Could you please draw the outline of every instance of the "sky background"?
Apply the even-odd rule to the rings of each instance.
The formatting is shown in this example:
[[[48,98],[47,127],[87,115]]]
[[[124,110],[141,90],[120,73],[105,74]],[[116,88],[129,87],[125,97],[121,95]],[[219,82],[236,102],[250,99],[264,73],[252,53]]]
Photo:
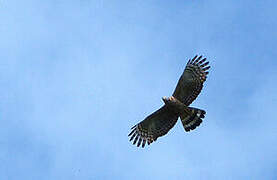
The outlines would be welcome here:
[[[50,0],[46,1],[24,0],[0,0],[0,129],[0,179],[7,180],[76,180],[117,179],[121,180],[140,179],[157,179],[161,180],[176,179],[201,179],[205,180],[226,179],[277,179],[277,117],[276,113],[277,101],[277,45],[277,0],[246,0],[242,1],[226,0],[189,0],[185,1],[175,0],[168,1],[162,0],[111,0],[107,1],[101,0]],[[168,134],[144,149],[133,146],[128,140],[129,129],[163,104],[161,97],[171,95],[188,59],[197,54],[201,54],[208,58],[212,67],[202,92],[193,105],[206,111],[207,115],[200,127],[189,133],[185,133],[180,120]]]

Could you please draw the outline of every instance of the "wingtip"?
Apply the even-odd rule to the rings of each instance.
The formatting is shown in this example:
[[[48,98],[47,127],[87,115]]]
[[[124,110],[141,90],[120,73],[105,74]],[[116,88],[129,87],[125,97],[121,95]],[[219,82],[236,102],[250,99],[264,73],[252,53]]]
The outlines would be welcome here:
[[[134,129],[127,135],[130,136],[135,132],[135,129]]]
[[[134,133],[131,137],[129,141],[132,141],[136,135],[136,133]]]
[[[139,135],[137,135],[134,140],[133,143],[133,145],[135,145],[138,139]]]
[[[146,139],[144,137],[142,144],[142,148],[144,148],[146,143]]]
[[[198,56],[199,55],[195,55],[191,62],[192,64]]]
[[[142,140],[142,138],[140,137],[137,144],[137,147],[140,147]]]
[[[206,66],[208,67],[203,68],[203,71],[205,71],[211,68],[209,67],[211,66]]]

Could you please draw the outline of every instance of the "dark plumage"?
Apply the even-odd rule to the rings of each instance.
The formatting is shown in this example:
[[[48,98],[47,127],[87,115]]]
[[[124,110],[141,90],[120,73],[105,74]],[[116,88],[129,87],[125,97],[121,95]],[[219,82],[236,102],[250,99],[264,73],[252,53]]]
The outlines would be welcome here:
[[[206,58],[202,58],[202,56],[196,56],[191,60],[189,60],[183,73],[178,82],[175,90],[172,96],[168,98],[164,97],[163,98],[165,105],[153,113],[148,116],[142,121],[136,125],[131,128],[131,131],[128,136],[131,136],[130,141],[134,140],[132,144],[137,144],[138,148],[141,144],[143,148],[147,142],[148,145],[157,140],[157,138],[166,134],[176,123],[179,116],[181,120],[184,128],[186,132],[193,130],[201,124],[202,120],[205,116],[206,112],[203,110],[191,107],[187,107],[197,98],[203,87],[203,83],[207,80],[208,69],[211,67],[207,65],[210,63],[206,62]]]

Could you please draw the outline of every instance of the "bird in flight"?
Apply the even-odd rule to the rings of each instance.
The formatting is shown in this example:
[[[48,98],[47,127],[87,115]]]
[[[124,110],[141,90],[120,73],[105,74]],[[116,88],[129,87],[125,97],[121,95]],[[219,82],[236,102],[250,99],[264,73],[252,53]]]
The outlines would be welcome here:
[[[159,109],[145,118],[145,119],[131,128],[131,132],[129,133],[130,139],[133,143],[135,145],[144,147],[146,143],[149,145],[158,138],[168,133],[168,132],[176,123],[179,117],[186,132],[193,130],[201,124],[202,120],[205,116],[206,112],[203,110],[189,106],[196,98],[202,90],[203,84],[207,80],[208,69],[211,67],[207,65],[210,63],[206,61],[206,59],[196,55],[194,58],[189,60],[186,66],[184,71],[179,80],[172,96],[162,98],[164,105]]]

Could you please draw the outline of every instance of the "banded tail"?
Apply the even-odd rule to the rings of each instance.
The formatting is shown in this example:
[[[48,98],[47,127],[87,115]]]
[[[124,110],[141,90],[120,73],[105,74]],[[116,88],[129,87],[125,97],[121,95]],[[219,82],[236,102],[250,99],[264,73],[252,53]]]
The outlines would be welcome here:
[[[206,113],[205,111],[200,109],[189,107],[188,107],[191,111],[191,115],[189,115],[185,113],[180,116],[183,126],[186,132],[191,131],[189,130],[193,130],[197,127],[202,123],[202,118],[204,118]]]

